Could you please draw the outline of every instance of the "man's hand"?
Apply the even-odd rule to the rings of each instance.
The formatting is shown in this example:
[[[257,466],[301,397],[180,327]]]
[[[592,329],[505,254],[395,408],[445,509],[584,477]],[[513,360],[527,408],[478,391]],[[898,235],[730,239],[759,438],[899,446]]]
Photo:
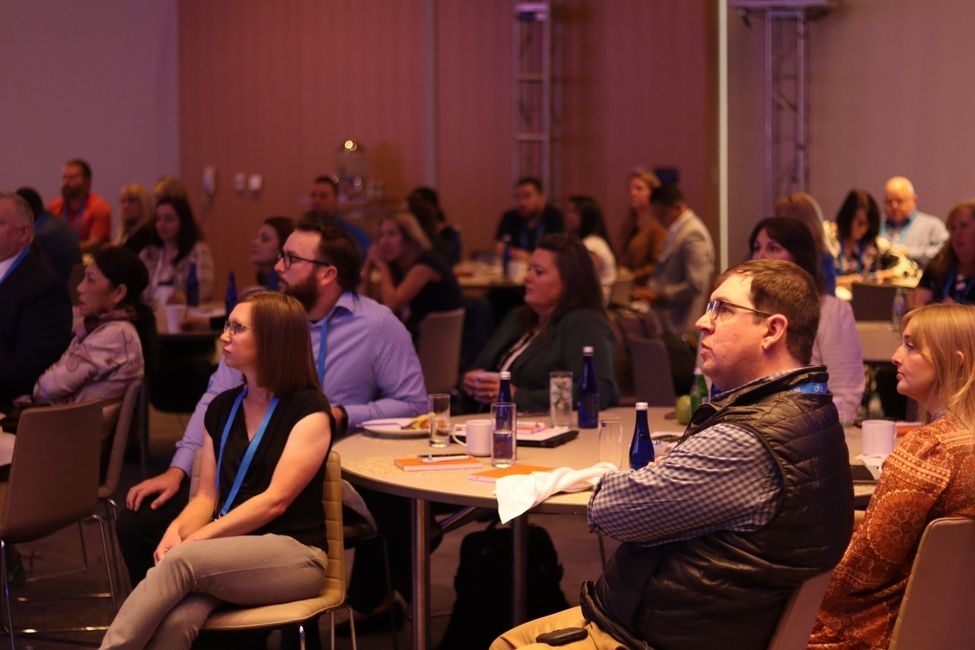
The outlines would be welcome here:
[[[164,473],[141,482],[130,489],[126,498],[126,506],[131,510],[138,510],[141,506],[144,499],[158,494],[157,498],[151,502],[149,506],[152,510],[156,510],[167,502],[178,490],[185,475],[180,468],[171,467]]]

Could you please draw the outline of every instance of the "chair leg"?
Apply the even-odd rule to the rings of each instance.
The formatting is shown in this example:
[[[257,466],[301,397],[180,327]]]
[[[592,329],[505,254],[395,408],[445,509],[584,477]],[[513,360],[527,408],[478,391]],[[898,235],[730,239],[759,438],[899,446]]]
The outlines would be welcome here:
[[[354,614],[350,607],[349,610],[349,615],[350,635],[352,646],[352,650],[357,650],[357,640],[356,636],[354,618]],[[334,644],[332,649],[334,650]]]
[[[9,577],[6,563],[7,545],[4,540],[0,540],[0,581],[2,581],[7,627],[7,631],[9,635],[11,650],[16,650],[15,631],[12,620],[11,601],[12,596],[8,581]]]
[[[96,517],[97,521],[105,560],[109,591],[113,607],[113,611],[117,612],[119,606],[114,582],[112,567],[114,563],[114,545],[112,554],[109,551],[106,529],[109,523],[100,517]]]
[[[329,611],[330,619],[330,646],[331,650],[335,650],[335,640],[336,636],[335,631],[335,610]],[[347,608],[349,612],[350,618],[352,615],[351,608]]]

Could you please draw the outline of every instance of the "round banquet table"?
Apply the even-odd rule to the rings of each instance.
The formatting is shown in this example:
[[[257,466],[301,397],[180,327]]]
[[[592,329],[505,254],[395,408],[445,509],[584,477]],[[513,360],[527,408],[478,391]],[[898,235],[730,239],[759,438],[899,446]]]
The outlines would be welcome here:
[[[492,483],[469,479],[478,469],[422,471],[406,472],[395,466],[393,458],[414,457],[432,451],[426,438],[406,437],[381,437],[365,432],[348,436],[336,442],[333,447],[339,453],[344,477],[357,486],[404,497],[410,499],[412,524],[413,588],[412,616],[413,622],[413,649],[424,650],[429,647],[429,582],[430,578],[429,539],[430,501],[493,509],[497,506]],[[526,597],[524,580],[528,529],[528,515],[533,512],[585,514],[591,491],[554,495],[512,522],[514,545],[514,580],[513,609],[515,625],[525,620]],[[597,429],[581,429],[577,438],[560,446],[551,448],[517,447],[517,463],[555,468],[563,466],[578,468],[588,467],[599,461]],[[673,408],[654,407],[649,410],[651,432],[681,434],[684,428],[673,419]],[[601,411],[601,417],[615,417],[621,420],[625,445],[634,427],[635,411],[633,407],[619,407]],[[855,457],[860,453],[860,429],[848,428],[846,437],[852,463],[860,463]],[[464,452],[463,446],[453,442],[445,449],[436,449],[435,453]],[[470,419],[487,418],[487,414],[452,417],[452,424]],[[869,495],[872,486],[857,485],[854,490],[858,496]],[[524,420],[548,420],[545,416],[523,415]],[[483,458],[484,469],[490,469],[490,458]]]

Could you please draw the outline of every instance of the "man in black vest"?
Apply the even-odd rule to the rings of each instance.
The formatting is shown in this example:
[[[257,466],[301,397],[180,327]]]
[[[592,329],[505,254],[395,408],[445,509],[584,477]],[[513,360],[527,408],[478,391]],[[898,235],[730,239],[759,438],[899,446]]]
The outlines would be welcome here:
[[[6,411],[14,398],[30,393],[37,378],[62,355],[71,339],[71,305],[67,287],[32,245],[34,237],[34,219],[30,208],[23,198],[13,193],[0,192],[0,411]]]
[[[767,260],[747,262],[723,273],[697,326],[701,334],[700,361],[704,374],[722,391],[712,404],[702,405],[694,414],[682,440],[664,461],[637,470],[604,474],[589,502],[589,528],[621,542],[601,579],[583,584],[579,607],[516,627],[496,640],[491,650],[505,650],[531,644],[539,634],[567,627],[583,627],[588,637],[565,648],[743,649],[766,648],[790,595],[805,581],[832,568],[842,556],[852,532],[852,485],[844,433],[828,390],[826,368],[808,366],[819,317],[819,298],[812,278],[790,262]]]

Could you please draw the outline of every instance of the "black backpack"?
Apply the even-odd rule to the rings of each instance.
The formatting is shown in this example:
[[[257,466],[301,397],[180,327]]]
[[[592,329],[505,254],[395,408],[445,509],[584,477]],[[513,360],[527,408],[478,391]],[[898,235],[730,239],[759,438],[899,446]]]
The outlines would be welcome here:
[[[462,541],[459,567],[454,581],[456,600],[446,632],[438,650],[472,650],[487,649],[496,637],[513,627],[512,614],[513,593],[512,578],[512,530],[508,528],[496,528],[492,525],[489,529],[468,534]],[[527,566],[527,616],[529,620],[569,608],[560,586],[563,570],[550,537],[544,528],[530,524],[529,531]]]

